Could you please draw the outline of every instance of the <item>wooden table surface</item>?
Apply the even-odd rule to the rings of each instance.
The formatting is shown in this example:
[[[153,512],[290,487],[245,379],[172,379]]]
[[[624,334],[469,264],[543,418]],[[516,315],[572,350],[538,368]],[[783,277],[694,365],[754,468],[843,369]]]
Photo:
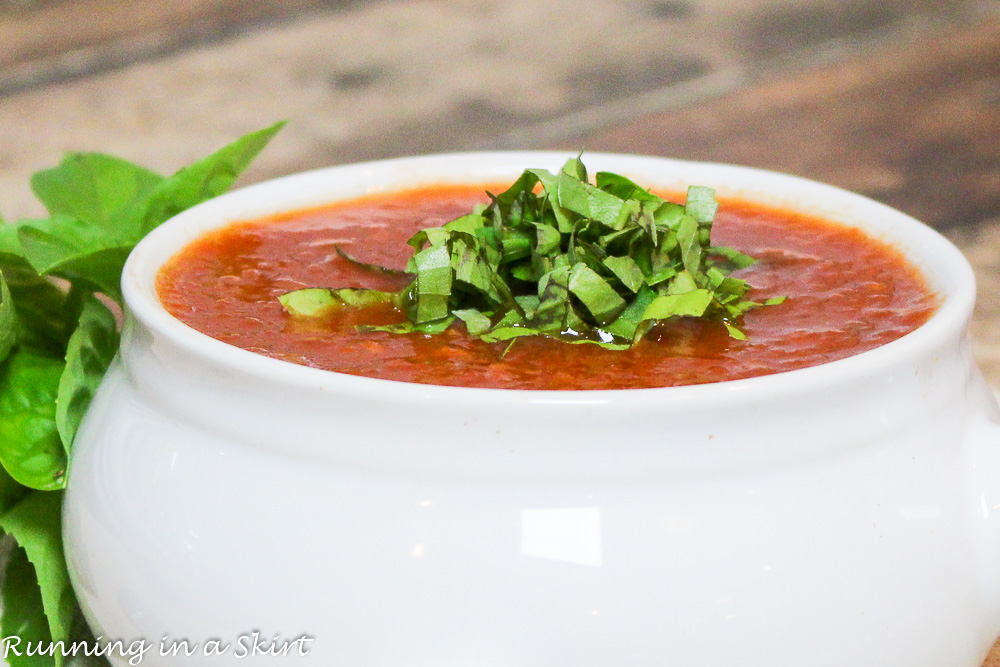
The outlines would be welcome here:
[[[0,214],[10,220],[40,212],[26,184],[32,171],[54,164],[64,150],[99,150],[121,155],[167,172],[253,129],[286,117],[291,123],[248,173],[245,183],[318,166],[396,155],[480,148],[556,148],[618,151],[744,164],[803,175],[866,194],[922,219],[952,238],[971,259],[980,282],[980,298],[972,329],[976,355],[993,386],[1000,386],[1000,3],[993,0],[445,0],[384,1],[334,0],[0,0]],[[1000,647],[983,664],[1000,667]]]

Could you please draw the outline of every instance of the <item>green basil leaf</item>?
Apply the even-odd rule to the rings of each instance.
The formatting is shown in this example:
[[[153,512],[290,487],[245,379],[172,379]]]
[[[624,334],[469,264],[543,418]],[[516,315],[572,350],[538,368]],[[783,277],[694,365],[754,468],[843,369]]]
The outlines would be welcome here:
[[[373,264],[361,261],[357,259],[345,251],[339,244],[335,244],[334,249],[339,256],[351,263],[362,268],[378,273],[397,275],[407,275],[404,271],[388,268]]]
[[[681,294],[673,294],[656,297],[647,307],[643,313],[642,320],[661,320],[681,316],[701,317],[712,302],[712,293],[705,289],[697,289]]]
[[[620,351],[626,350],[632,347],[632,343],[617,343],[612,340],[605,340],[586,338],[570,338],[563,341],[572,344],[589,344],[596,345],[605,349]]]
[[[667,294],[676,295],[691,292],[699,288],[695,279],[689,271],[685,270],[679,272],[671,279],[667,285]]]
[[[512,340],[521,337],[542,335],[550,332],[530,327],[520,326],[504,326],[495,328],[484,334],[481,337],[483,341],[491,343]]]
[[[0,517],[0,529],[12,536],[23,550],[34,569],[45,616],[52,641],[65,641],[69,640],[77,605],[76,598],[71,587],[64,557],[61,527],[61,510],[62,492],[47,492],[37,491],[28,495]],[[57,650],[54,661],[55,666],[63,665],[64,658]]]
[[[715,190],[711,188],[702,186],[689,186],[685,207],[687,214],[691,216],[699,223],[711,223],[718,209],[718,204],[715,200]]]
[[[385,325],[360,325],[355,328],[361,332],[373,332],[378,331],[399,334],[407,334],[416,333],[428,335],[435,335],[444,331],[457,319],[453,316],[449,316],[440,320],[421,323],[416,323],[408,321],[397,324]]]
[[[58,215],[43,221],[33,221],[20,227],[19,236],[25,255],[38,274],[58,276],[71,281],[82,281],[120,302],[120,284],[122,268],[135,242],[121,243],[110,237],[99,229],[84,221]]]
[[[564,171],[558,178],[557,182],[559,201],[559,205],[583,217],[600,222],[610,227],[614,227],[624,204],[623,200],[586,182],[578,179]]]
[[[32,490],[16,481],[1,465],[0,467],[0,516],[12,507]]]
[[[575,222],[570,211],[566,210],[561,203],[559,195],[559,179],[546,170],[538,169],[529,169],[528,172],[536,177],[541,184],[553,217],[560,232],[564,234],[571,234]]]
[[[421,324],[442,319],[447,316],[453,275],[450,256],[447,246],[443,244],[432,245],[413,256],[416,278],[416,312],[415,323]]]
[[[456,239],[453,244],[451,252],[451,267],[455,281],[464,284],[477,291],[489,302],[497,304],[504,299],[495,286],[496,278],[488,262],[482,258],[475,248],[462,239]]]
[[[0,271],[0,362],[6,359],[17,341],[17,320],[11,293],[2,273]]]
[[[731,338],[739,340],[744,340],[747,338],[746,334],[736,327],[728,323],[724,323],[725,326]]]
[[[726,262],[720,262],[715,257],[713,259],[717,265],[721,264],[730,271],[749,267],[757,261],[752,257],[733,248],[722,246],[713,246],[710,254],[723,258]]]
[[[599,326],[606,323],[613,321],[626,305],[625,300],[599,275],[589,267],[581,263],[574,266],[570,273],[568,285],[570,292],[580,300],[596,321]]]
[[[681,220],[676,229],[677,238],[681,251],[681,259],[686,270],[693,275],[699,275],[702,269],[702,248],[698,233],[698,227],[696,219],[692,216],[686,215]]]
[[[532,223],[536,232],[536,252],[540,255],[548,255],[558,251],[560,248],[562,237],[558,230],[554,227],[550,225],[541,223]]]
[[[112,312],[93,295],[85,301],[76,329],[69,340],[65,366],[58,386],[56,418],[57,429],[62,441],[67,447],[71,447],[79,425],[98,387],[118,348],[119,338],[116,321]]]
[[[38,172],[31,179],[32,190],[53,217],[64,217],[78,220],[90,227],[94,227],[117,237],[124,230],[116,229],[117,215],[138,199],[147,195],[164,178],[159,175],[123,159],[98,153],[68,153],[58,167]]]
[[[23,264],[23,262],[17,262],[16,259],[23,259],[24,254],[18,236],[18,228],[16,225],[0,221],[0,264],[5,265],[16,264]]]
[[[166,220],[191,207],[226,192],[244,170],[285,124],[281,121],[269,127],[247,134],[205,158],[181,169],[173,175],[158,182],[141,204],[136,206],[130,218],[135,221],[132,225],[137,233],[132,239],[133,243]]]
[[[555,269],[542,277],[538,284],[538,292],[539,304],[533,317],[529,323],[532,327],[542,332],[558,332],[564,330],[568,323],[568,317],[572,307],[570,301],[569,283],[570,273],[569,267],[563,266]]]
[[[478,231],[484,228],[485,222],[481,213],[472,213],[460,217],[445,224],[442,228],[448,231],[457,232],[463,232],[475,237]]]
[[[306,288],[288,292],[279,296],[279,301],[289,314],[298,317],[311,317],[327,315],[332,309],[340,307],[361,307],[381,303],[387,303],[398,304],[399,294],[360,288],[343,288],[339,289],[317,288]]]
[[[652,194],[629,179],[620,175],[608,172],[598,172],[595,176],[596,187],[623,200],[634,200],[658,203],[664,201],[659,197]]]
[[[16,317],[16,334],[20,346],[46,352],[54,356],[61,356],[64,352],[79,313],[81,290],[72,286],[68,293],[55,285],[49,279],[39,276],[30,265],[4,265],[2,272],[9,288]]]
[[[503,254],[503,260],[507,262],[513,262],[530,256],[532,251],[532,237],[526,232],[518,230],[513,230],[504,235],[502,240]]]
[[[648,306],[656,297],[656,292],[649,287],[641,286],[635,298],[622,312],[615,321],[602,327],[603,330],[621,339],[628,341],[635,341],[639,336],[644,314]]]
[[[492,324],[490,317],[478,310],[474,309],[460,309],[453,311],[453,315],[465,323],[470,336],[479,337],[486,333],[491,328]]]
[[[498,227],[502,219],[511,217],[511,209],[515,207],[518,201],[531,196],[534,188],[539,181],[538,176],[531,170],[526,170],[519,177],[506,191],[494,198],[495,205],[495,209],[498,215]],[[543,172],[550,176],[549,172]]]
[[[67,451],[59,436],[56,420],[56,399],[65,362],[19,350],[11,355],[0,368],[0,461],[13,478],[23,485],[40,490],[52,490],[64,487],[67,464]]]
[[[279,296],[279,301],[286,311],[291,315],[299,317],[312,317],[327,313],[332,308],[343,303],[333,295],[333,290],[322,288],[306,288],[288,292]]]
[[[15,545],[9,554],[4,574],[3,585],[0,589],[0,630],[4,637],[13,637],[20,640],[19,647],[23,650],[11,650],[6,657],[10,667],[52,667],[55,663],[55,657],[40,655],[27,656],[23,648],[29,644],[34,645],[48,646],[52,639],[34,567],[29,561],[23,548]]]
[[[603,264],[614,273],[614,274],[629,291],[633,293],[637,292],[645,281],[645,278],[640,267],[631,257],[624,256],[622,257],[612,256],[604,259]]]
[[[581,182],[588,182],[587,170],[579,155],[577,157],[568,159],[564,164],[560,172],[568,175]]]
[[[661,283],[671,279],[678,275],[678,271],[673,266],[666,266],[661,269],[650,274],[644,281],[648,286],[653,287]]]

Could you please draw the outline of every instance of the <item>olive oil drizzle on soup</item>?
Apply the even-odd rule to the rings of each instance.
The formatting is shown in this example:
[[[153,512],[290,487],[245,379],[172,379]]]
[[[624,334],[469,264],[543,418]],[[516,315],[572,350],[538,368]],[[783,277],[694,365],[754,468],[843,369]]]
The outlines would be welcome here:
[[[168,311],[193,328],[232,345],[294,363],[356,375],[427,384],[516,389],[610,389],[688,385],[751,377],[808,367],[863,352],[903,336],[926,321],[939,303],[921,276],[897,251],[859,232],[809,216],[738,201],[723,201],[713,227],[713,244],[732,246],[760,260],[736,274],[754,287],[749,297],[757,301],[786,294],[785,303],[748,312],[741,323],[748,340],[732,339],[722,324],[686,318],[656,325],[637,346],[623,352],[535,337],[491,344],[467,336],[461,322],[439,335],[357,332],[354,325],[402,322],[405,316],[390,306],[345,309],[321,318],[292,318],[282,308],[277,296],[302,287],[364,287],[389,291],[400,290],[410,279],[360,268],[337,254],[335,244],[366,263],[402,269],[413,250],[405,241],[418,230],[447,222],[488,201],[482,188],[447,186],[371,197],[219,228],[187,246],[162,268],[157,278],[157,292]]]

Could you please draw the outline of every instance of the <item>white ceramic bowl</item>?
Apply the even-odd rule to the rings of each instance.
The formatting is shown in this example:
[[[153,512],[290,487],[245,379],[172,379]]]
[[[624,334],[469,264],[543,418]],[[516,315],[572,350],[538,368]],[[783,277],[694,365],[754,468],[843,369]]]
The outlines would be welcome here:
[[[565,392],[449,388],[354,377],[292,365],[225,345],[178,322],[157,302],[153,278],[161,263],[198,235],[231,221],[426,183],[510,180],[528,165],[559,169],[566,153],[478,153],[413,158],[325,169],[256,185],[197,206],[158,228],[134,251],[122,285],[128,307],[123,346],[77,438],[65,508],[65,539],[71,573],[88,618],[104,637],[155,642],[143,665],[228,664],[249,648],[248,634],[311,639],[294,646],[285,660],[344,667],[831,666],[977,667],[1000,630],[1000,435],[996,405],[971,360],[966,330],[974,299],[974,275],[958,251],[935,232],[895,210],[853,194],[802,179],[742,168],[630,156],[588,154],[588,167],[625,173],[643,184],[664,187],[706,184],[733,195],[813,212],[858,227],[901,248],[945,299],[938,313],[920,329],[881,348],[826,365],[754,379],[680,388]],[[187,639],[198,651],[184,659],[157,655],[162,637]],[[202,655],[210,638],[231,645],[223,656]]]

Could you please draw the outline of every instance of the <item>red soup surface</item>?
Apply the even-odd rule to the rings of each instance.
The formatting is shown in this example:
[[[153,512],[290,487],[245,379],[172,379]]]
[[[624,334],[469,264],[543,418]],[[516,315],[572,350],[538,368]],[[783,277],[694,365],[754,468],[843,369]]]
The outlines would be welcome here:
[[[444,223],[487,201],[482,187],[437,187],[361,199],[229,226],[210,233],[190,244],[164,266],[157,277],[158,294],[169,312],[192,327],[219,340],[261,354],[299,364],[356,375],[427,384],[516,389],[609,389],[687,385],[751,377],[808,367],[863,352],[903,336],[928,320],[938,303],[921,276],[897,251],[856,231],[806,215],[739,201],[723,201],[713,228],[713,244],[733,246],[759,259],[755,265],[734,274],[750,282],[754,301],[786,294],[784,304],[749,311],[742,324],[748,340],[731,339],[721,324],[684,318],[657,325],[638,345],[626,351],[610,351],[594,345],[573,345],[547,338],[520,338],[507,350],[509,342],[490,344],[468,337],[461,323],[436,336],[355,331],[356,324],[384,324],[405,319],[394,309],[343,310],[326,318],[294,318],[285,313],[277,296],[302,287],[362,287],[397,291],[409,281],[357,267],[336,254],[335,244],[365,262],[402,269],[413,250],[405,242],[417,230]]]

